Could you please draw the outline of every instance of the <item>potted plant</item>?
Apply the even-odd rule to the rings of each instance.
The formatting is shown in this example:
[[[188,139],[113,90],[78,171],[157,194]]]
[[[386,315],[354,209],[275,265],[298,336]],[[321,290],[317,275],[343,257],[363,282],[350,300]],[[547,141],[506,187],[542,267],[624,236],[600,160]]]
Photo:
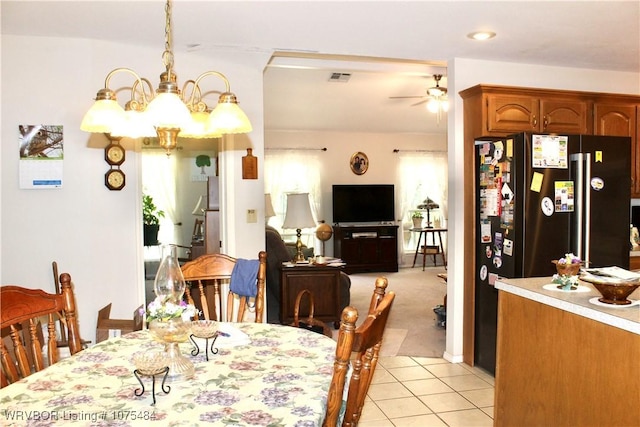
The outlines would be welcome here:
[[[418,211],[412,213],[412,216],[413,228],[422,228],[422,224],[423,218],[422,212]]]
[[[165,214],[164,211],[158,209],[154,202],[152,197],[148,195],[143,195],[143,235],[144,245],[147,246],[158,245],[157,235],[158,236],[160,218],[163,218]]]

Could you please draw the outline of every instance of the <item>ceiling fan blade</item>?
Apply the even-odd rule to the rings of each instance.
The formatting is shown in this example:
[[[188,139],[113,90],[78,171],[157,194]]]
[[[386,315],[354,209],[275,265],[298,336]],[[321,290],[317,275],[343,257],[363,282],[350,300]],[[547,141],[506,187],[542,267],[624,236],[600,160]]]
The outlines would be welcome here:
[[[402,99],[419,98],[426,98],[425,96],[421,95],[419,96],[392,96],[388,98],[391,99]]]
[[[410,105],[413,107],[414,106],[418,106],[426,103],[427,101],[428,103],[428,99],[424,99],[420,101]]]

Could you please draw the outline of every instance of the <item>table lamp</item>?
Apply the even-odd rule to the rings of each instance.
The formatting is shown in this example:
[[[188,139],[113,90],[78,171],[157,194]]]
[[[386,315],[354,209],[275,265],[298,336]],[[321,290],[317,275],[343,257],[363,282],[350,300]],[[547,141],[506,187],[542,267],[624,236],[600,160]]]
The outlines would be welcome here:
[[[316,226],[311,210],[308,193],[293,193],[287,195],[287,207],[283,228],[296,229],[297,236],[296,249],[296,254],[292,262],[299,262],[305,260],[302,250],[301,231],[302,228],[310,228]]]
[[[432,200],[428,196],[423,202],[422,204],[418,205],[418,209],[425,209],[427,212],[427,227],[425,228],[433,228],[431,224],[430,217],[430,211],[433,209],[438,209],[440,205],[436,203]]]
[[[270,193],[266,193],[268,194],[265,194],[265,219],[268,224],[268,222],[269,218],[276,216],[273,206]]]

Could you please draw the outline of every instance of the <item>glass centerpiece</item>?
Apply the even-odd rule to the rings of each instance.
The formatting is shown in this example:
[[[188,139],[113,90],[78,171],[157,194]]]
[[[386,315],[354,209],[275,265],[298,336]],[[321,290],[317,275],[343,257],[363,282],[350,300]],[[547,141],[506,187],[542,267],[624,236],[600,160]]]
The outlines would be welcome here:
[[[557,273],[552,276],[552,283],[557,284],[559,289],[566,290],[576,290],[578,287],[578,276],[582,263],[581,259],[572,253],[568,253],[562,258],[557,260],[553,260],[552,263],[555,264]]]
[[[157,298],[149,304],[146,316],[149,329],[154,338],[164,343],[167,357],[166,363],[169,368],[168,381],[176,381],[192,377],[194,373],[194,367],[191,361],[180,352],[179,343],[187,341],[189,333],[189,321],[196,313],[195,308],[182,300],[186,284],[177,257],[177,245],[164,245],[162,249],[162,259],[154,283],[154,291]]]

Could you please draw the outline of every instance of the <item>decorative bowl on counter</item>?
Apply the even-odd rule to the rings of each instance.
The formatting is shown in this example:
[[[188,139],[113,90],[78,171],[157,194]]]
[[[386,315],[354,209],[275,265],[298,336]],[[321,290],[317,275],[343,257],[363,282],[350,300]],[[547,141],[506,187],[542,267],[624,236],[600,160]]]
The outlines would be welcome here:
[[[554,260],[550,261],[556,265],[556,270],[560,276],[577,276],[579,271],[582,264],[580,261],[576,262],[561,262],[561,260]]]
[[[622,305],[627,305],[633,302],[627,298],[640,286],[640,281],[637,279],[633,280],[617,279],[595,276],[588,274],[580,275],[580,280],[581,280],[591,283],[598,291],[603,296],[597,300],[605,304]]]

